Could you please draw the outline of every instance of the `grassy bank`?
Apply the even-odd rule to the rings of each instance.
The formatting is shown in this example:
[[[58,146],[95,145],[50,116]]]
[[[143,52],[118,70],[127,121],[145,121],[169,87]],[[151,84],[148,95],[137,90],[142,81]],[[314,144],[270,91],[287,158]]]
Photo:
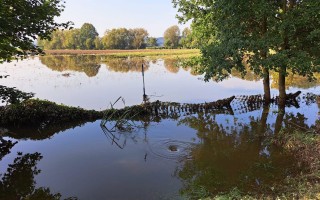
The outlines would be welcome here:
[[[4,126],[10,126],[8,127],[17,126],[39,126],[44,127],[50,125],[72,122],[80,120],[93,121],[97,119],[102,119],[103,113],[98,111],[92,110],[86,110],[81,108],[71,107],[63,105],[59,105],[55,103],[48,101],[36,99],[28,99],[21,103],[4,106],[0,107],[0,124]]]
[[[197,49],[141,49],[137,50],[45,50],[46,55],[101,55],[105,56],[109,58],[116,58],[135,57],[157,57],[162,56],[160,57],[166,56],[187,57],[196,56],[200,54],[200,51]]]

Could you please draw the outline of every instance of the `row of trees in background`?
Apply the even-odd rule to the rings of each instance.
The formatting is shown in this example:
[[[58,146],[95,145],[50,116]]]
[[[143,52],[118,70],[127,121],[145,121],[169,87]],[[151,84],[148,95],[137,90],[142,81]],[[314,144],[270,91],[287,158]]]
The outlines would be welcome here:
[[[145,29],[141,28],[130,29],[122,28],[114,29],[106,31],[104,36],[101,38],[93,25],[89,23],[84,23],[80,29],[64,30],[57,30],[53,32],[51,37],[51,41],[47,40],[38,40],[38,45],[43,47],[45,49],[109,49],[139,49],[147,47],[148,33]]]
[[[45,49],[90,49],[88,50],[97,49],[143,49],[149,47],[157,47],[158,45],[157,38],[149,37],[148,31],[142,28],[127,29],[125,28],[117,28],[106,31],[103,37],[99,37],[98,33],[93,25],[89,23],[84,23],[80,29],[62,30],[59,29],[53,32],[51,36],[51,40],[44,40],[38,39],[38,46],[42,47]],[[164,36],[164,48],[196,48],[197,41],[193,39],[192,32],[189,28],[185,28],[182,32],[182,35],[180,35],[180,30],[178,26],[171,26],[165,31]]]

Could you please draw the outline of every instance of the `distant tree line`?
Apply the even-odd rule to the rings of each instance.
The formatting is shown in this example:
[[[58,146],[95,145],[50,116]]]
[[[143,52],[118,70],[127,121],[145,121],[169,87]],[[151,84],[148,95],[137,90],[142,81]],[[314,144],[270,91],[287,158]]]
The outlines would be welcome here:
[[[99,37],[98,33],[93,25],[89,23],[84,23],[81,28],[77,29],[66,30],[62,30],[58,29],[52,33],[51,40],[44,40],[38,39],[38,45],[44,49],[75,49],[90,50],[97,49],[95,50],[106,49],[143,49],[148,47],[153,48],[158,48],[157,38],[149,37],[148,31],[142,28],[127,29],[125,28],[117,28],[106,31],[103,37]],[[197,48],[197,43],[192,35],[192,31],[188,28],[186,28],[182,31],[182,35],[180,35],[180,30],[178,26],[171,26],[165,31],[164,36],[164,48]]]

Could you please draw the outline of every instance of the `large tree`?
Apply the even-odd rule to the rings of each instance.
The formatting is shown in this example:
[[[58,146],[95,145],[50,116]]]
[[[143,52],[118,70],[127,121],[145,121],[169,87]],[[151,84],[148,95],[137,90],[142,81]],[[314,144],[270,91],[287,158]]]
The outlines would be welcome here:
[[[25,55],[29,51],[37,53],[43,52],[34,44],[34,40],[38,37],[45,39],[49,39],[52,32],[59,28],[67,28],[70,24],[70,22],[64,23],[58,23],[54,21],[54,18],[60,15],[64,8],[61,0],[1,0],[0,3],[0,62],[11,60],[13,55]]]
[[[133,39],[132,35],[128,29],[124,28],[119,28],[117,29],[107,30],[105,34],[102,39],[102,42],[105,48],[108,49],[131,49],[132,39]]]
[[[80,41],[81,45],[80,48],[83,49],[94,49],[95,47],[95,40],[98,35],[98,34],[95,27],[91,24],[89,23],[85,23],[81,26],[80,31]]]
[[[164,33],[164,39],[165,47],[170,48],[177,48],[179,44],[180,34],[180,30],[178,26],[176,25],[169,27]]]
[[[146,47],[146,43],[148,35],[149,35],[146,29],[140,28],[134,28],[136,29],[131,29],[129,30],[131,33],[133,37],[132,42],[132,47],[135,49],[139,49],[144,48]]]
[[[180,41],[179,40],[179,45],[183,48],[197,48],[197,44],[198,42],[196,37],[194,37],[193,31],[189,28],[187,27],[183,29]]]
[[[246,73],[244,63],[248,64],[253,71],[263,77],[264,89],[264,96],[266,101],[270,101],[270,93],[269,70],[274,70],[279,72],[279,86],[280,102],[284,103],[286,98],[285,87],[285,78],[288,68],[292,72],[313,78],[313,72],[317,71],[319,67],[320,29],[320,0],[262,0],[258,1],[254,0],[217,0],[201,1],[173,0],[174,5],[178,7],[180,13],[183,14],[178,18],[182,21],[192,20],[192,27],[195,31],[199,39],[202,38],[202,56],[200,60],[201,66],[197,68],[198,72],[204,73],[207,80],[214,76],[217,81],[229,76],[233,67],[245,74]]]
[[[80,29],[71,29],[73,30],[68,30],[64,31],[65,36],[64,38],[65,40],[63,41],[64,47],[64,48],[69,49],[80,49],[81,44],[81,40]]]
[[[50,37],[50,40],[41,40],[39,37],[37,41],[38,42],[38,46],[44,49],[64,49],[65,47],[66,35],[63,31],[59,30],[57,30],[53,32]]]

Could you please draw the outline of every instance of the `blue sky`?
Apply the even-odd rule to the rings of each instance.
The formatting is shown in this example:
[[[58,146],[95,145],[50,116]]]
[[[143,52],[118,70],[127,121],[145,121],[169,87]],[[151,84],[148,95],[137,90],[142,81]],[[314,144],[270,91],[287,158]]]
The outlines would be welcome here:
[[[161,37],[167,28],[173,25],[178,25],[182,29],[189,25],[184,25],[178,24],[178,21],[175,17],[177,10],[173,8],[173,5],[170,0],[66,0],[65,6],[66,6],[65,10],[57,20],[58,22],[71,21],[75,23],[75,28],[79,28],[84,22],[92,23],[96,28],[101,37],[107,29],[118,28],[122,27],[129,28],[136,28],[141,27],[147,29],[151,37]]]

